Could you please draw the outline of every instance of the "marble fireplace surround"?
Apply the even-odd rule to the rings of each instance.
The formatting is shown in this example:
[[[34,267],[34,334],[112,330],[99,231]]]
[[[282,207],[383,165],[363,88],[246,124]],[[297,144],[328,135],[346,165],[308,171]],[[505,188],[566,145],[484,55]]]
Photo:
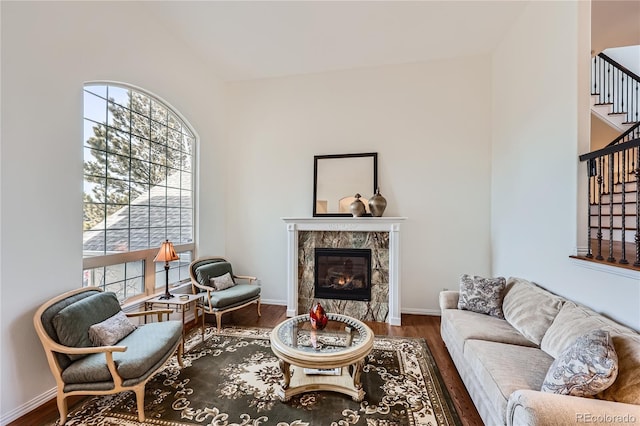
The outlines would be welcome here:
[[[299,244],[301,233],[306,231],[324,233],[328,231],[339,233],[363,232],[368,233],[386,233],[388,237],[388,265],[380,265],[382,269],[388,270],[388,313],[385,320],[392,325],[401,325],[400,301],[400,236],[401,224],[407,219],[403,217],[315,217],[311,218],[282,218],[286,225],[287,235],[287,317],[298,315],[299,289],[303,271],[299,271],[301,248]],[[348,315],[348,312],[341,312]]]

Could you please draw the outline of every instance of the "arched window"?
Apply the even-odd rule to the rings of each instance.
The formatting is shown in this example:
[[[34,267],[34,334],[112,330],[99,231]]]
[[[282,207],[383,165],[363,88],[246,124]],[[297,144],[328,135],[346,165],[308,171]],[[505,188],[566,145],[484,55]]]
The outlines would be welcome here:
[[[188,280],[188,267],[194,247],[194,187],[193,168],[196,139],[195,133],[178,112],[158,98],[138,88],[118,83],[87,83],[84,87],[84,143],[83,286],[93,285],[116,293],[121,301],[140,294],[153,294],[156,288],[165,286],[164,264],[154,265],[153,260],[162,242],[167,239],[174,244],[181,259],[171,264],[170,284]]]

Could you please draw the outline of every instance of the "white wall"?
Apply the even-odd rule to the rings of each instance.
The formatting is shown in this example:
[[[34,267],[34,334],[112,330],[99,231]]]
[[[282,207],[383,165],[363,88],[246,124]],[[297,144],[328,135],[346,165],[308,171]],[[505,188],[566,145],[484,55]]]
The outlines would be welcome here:
[[[2,114],[1,201],[2,210],[1,271],[1,411],[4,420],[10,419],[12,413],[39,402],[33,400],[55,386],[31,320],[37,306],[53,296],[81,286],[82,258],[82,176],[83,172],[82,129],[82,82],[102,79],[128,82],[157,94],[183,113],[201,136],[201,157],[206,159],[200,173],[200,186],[207,189],[200,202],[200,243],[203,251],[222,251],[224,236],[224,151],[221,147],[223,114],[221,85],[215,77],[206,73],[203,66],[153,22],[139,5],[128,3],[68,2],[64,3],[2,2]]]
[[[438,312],[438,293],[443,287],[457,288],[459,275],[463,273],[488,274],[490,262],[489,246],[490,200],[490,59],[484,56],[419,64],[412,64],[232,83],[227,85],[229,162],[235,167],[228,180],[227,253],[239,266],[238,272],[260,275],[264,300],[286,303],[286,229],[281,217],[310,217],[312,213],[313,155],[367,152],[379,152],[379,189],[389,203],[384,216],[405,216],[409,218],[403,226],[401,304],[403,312]]]
[[[492,229],[493,274],[517,276],[532,280],[557,293],[572,298],[635,328],[640,329],[640,280],[577,267],[569,258],[584,236],[577,217],[587,211],[582,191],[578,189],[578,180],[587,175],[584,164],[578,164],[578,155],[588,151],[588,137],[583,139],[584,129],[579,126],[588,126],[588,105],[578,91],[588,91],[583,67],[588,67],[589,47],[579,41],[588,38],[588,14],[583,13],[578,2],[531,2],[496,51],[493,60]]]

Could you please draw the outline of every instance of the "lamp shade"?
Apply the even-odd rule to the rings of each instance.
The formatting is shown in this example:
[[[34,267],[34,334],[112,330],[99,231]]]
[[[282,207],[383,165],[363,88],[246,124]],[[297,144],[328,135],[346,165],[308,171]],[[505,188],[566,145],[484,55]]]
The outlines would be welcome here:
[[[179,257],[176,252],[172,243],[168,239],[162,243],[160,250],[154,259],[154,262],[167,262],[172,261],[179,260]]]

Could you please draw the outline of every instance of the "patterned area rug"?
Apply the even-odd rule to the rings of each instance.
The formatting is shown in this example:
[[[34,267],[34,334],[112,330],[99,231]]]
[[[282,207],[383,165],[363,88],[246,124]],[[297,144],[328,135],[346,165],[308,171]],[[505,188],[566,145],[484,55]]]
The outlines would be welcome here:
[[[366,394],[363,402],[355,402],[348,396],[333,392],[309,392],[292,398],[287,402],[281,402],[275,394],[282,378],[277,359],[270,349],[269,329],[255,328],[225,328],[218,335],[213,327],[207,327],[204,343],[199,332],[193,332],[187,340],[183,369],[179,367],[175,357],[146,386],[145,406],[146,424],[179,426],[188,425],[232,426],[259,425],[293,426],[356,425],[376,426],[409,425],[461,425],[460,421],[424,339],[385,337],[375,337],[373,352],[366,359],[362,380]],[[66,424],[70,426],[87,425],[138,425],[135,397],[131,391],[119,394],[89,398],[71,411]]]

